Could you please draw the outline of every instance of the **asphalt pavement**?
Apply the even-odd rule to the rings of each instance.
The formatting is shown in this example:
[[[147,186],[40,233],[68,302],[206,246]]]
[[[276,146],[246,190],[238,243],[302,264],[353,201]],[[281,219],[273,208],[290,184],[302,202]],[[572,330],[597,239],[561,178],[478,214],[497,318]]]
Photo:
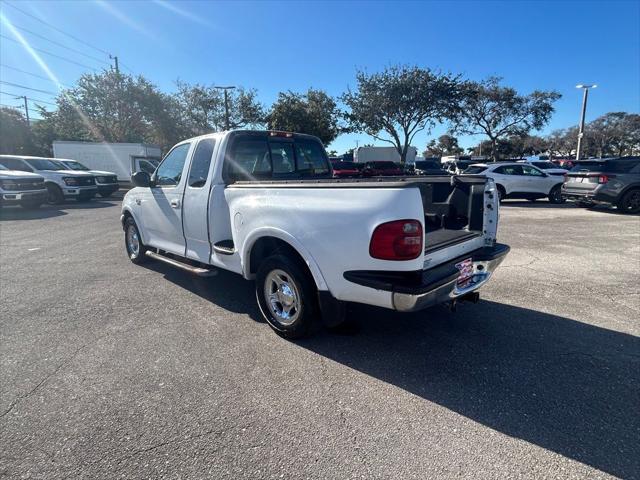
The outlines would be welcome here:
[[[455,313],[443,307],[407,315],[360,305],[349,307],[350,328],[292,343],[279,337],[259,318],[252,284],[226,271],[204,280],[156,262],[136,267],[125,256],[118,200],[96,200],[86,204],[72,203],[31,212],[14,207],[0,211],[0,478],[229,478],[415,479],[434,478],[640,478],[640,217],[620,215],[615,210],[508,201],[502,208],[499,241],[512,245],[511,253],[483,291],[479,304],[461,304]]]

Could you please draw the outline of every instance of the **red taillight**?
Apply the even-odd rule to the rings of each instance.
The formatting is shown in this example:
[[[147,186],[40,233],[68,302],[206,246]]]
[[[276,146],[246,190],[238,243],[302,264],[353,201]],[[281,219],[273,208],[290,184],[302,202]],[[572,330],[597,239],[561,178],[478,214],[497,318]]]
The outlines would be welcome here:
[[[599,175],[598,178],[598,182],[599,184],[603,184],[607,183],[610,179],[615,178],[611,175]]]
[[[386,260],[408,260],[417,258],[422,254],[423,246],[423,235],[422,224],[416,220],[400,220],[382,224],[376,227],[371,238],[370,247],[370,255],[374,258]]]

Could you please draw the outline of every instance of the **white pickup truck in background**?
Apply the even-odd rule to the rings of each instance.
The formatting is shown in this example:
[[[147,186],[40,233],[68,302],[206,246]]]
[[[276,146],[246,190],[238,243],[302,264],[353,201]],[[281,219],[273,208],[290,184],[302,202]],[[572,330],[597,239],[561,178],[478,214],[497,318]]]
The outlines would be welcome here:
[[[482,176],[443,176],[366,179],[332,179],[329,160],[319,139],[307,135],[264,131],[232,131],[203,136],[179,143],[166,156],[152,176],[140,171],[131,178],[136,186],[124,196],[121,215],[127,254],[135,264],[152,257],[201,276],[212,275],[217,268],[233,271],[254,282],[260,310],[271,327],[290,339],[311,333],[320,317],[328,327],[343,322],[346,302],[357,302],[407,312],[442,303],[479,299],[477,290],[486,283],[510,249],[496,242],[499,203],[494,183]]]

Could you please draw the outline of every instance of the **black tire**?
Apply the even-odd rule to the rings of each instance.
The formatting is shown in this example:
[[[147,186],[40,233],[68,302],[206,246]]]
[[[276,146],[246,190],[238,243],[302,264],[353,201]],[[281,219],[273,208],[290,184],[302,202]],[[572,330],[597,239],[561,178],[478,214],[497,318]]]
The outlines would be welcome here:
[[[50,204],[55,205],[62,203],[64,200],[64,195],[61,188],[54,184],[47,184],[46,186],[48,194],[47,202]]]
[[[561,186],[563,185],[555,185],[551,190],[548,197],[550,203],[555,204],[561,204],[565,202],[565,200],[562,195]]]
[[[497,188],[498,195],[498,199],[500,203],[504,200],[506,196],[506,192],[503,186],[499,185],[497,185],[496,190]]]
[[[286,338],[293,339],[305,337],[314,332],[318,326],[319,310],[316,285],[307,268],[298,261],[284,254],[276,254],[269,257],[261,263],[258,269],[255,283],[257,300],[261,313],[267,322],[277,333]],[[268,300],[269,292],[275,297],[273,301]],[[286,319],[285,314],[295,318]],[[278,286],[277,281],[282,281],[282,285]],[[279,310],[281,315],[276,314]]]
[[[631,214],[640,213],[640,189],[635,188],[628,191],[624,194],[619,202],[618,201],[617,208],[622,212]]]
[[[134,220],[131,216],[128,216],[125,222],[124,230],[125,234],[125,248],[130,260],[135,264],[141,264],[147,261],[148,257],[146,255],[147,247],[142,242],[138,228]],[[135,239],[129,237],[129,235],[135,235]],[[137,242],[137,250],[135,247]]]
[[[22,201],[20,204],[21,207],[27,209],[36,209],[40,207],[42,203],[41,201]]]
[[[112,196],[112,192],[102,192],[98,194],[103,198],[107,198],[111,196]]]

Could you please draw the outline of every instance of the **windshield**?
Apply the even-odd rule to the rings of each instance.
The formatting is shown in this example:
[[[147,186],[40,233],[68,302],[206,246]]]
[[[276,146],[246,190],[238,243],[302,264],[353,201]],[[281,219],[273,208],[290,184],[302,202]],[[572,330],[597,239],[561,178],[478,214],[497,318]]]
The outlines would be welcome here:
[[[418,169],[422,170],[431,169],[442,169],[442,166],[436,162],[432,161],[416,161],[415,164],[415,168]]]
[[[60,163],[62,163],[68,168],[72,170],[83,171],[89,171],[89,168],[82,164],[76,161],[63,161]]]
[[[57,161],[46,159],[24,159],[30,166],[36,170],[52,170],[56,171],[59,170],[63,170],[67,168],[59,162]]]

